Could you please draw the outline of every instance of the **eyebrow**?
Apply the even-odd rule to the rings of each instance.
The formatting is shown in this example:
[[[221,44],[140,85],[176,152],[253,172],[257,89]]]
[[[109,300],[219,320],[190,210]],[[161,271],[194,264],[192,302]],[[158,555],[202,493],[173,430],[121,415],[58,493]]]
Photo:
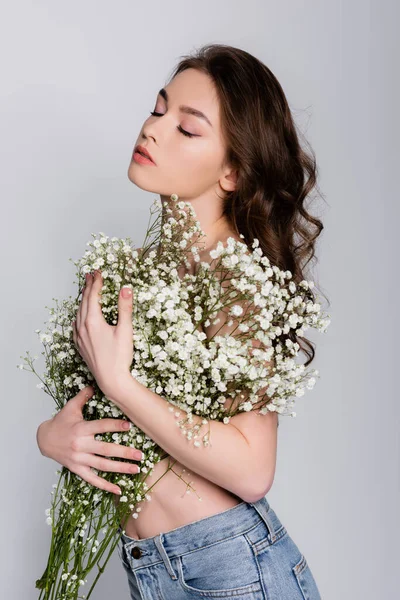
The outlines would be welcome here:
[[[196,116],[204,120],[213,128],[212,124],[206,115],[201,111],[192,107],[185,105],[180,105],[179,108],[180,112]],[[168,104],[168,98],[169,100],[168,94],[165,88],[163,88],[159,90],[158,94],[162,96]]]

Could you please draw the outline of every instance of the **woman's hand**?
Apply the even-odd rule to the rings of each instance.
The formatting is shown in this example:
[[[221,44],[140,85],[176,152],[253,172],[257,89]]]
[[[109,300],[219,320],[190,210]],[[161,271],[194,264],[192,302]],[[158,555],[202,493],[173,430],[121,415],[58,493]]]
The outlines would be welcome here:
[[[100,272],[95,271],[95,275],[87,274],[81,303],[77,312],[76,321],[73,321],[73,338],[75,345],[101,390],[106,396],[114,391],[120,379],[130,373],[133,356],[132,298],[132,290],[127,287],[121,288],[118,301],[118,324],[114,326],[108,324],[103,315],[99,301],[103,282]]]
[[[142,460],[142,452],[131,447],[127,447],[116,443],[111,443],[94,440],[94,435],[107,432],[119,432],[129,429],[129,422],[122,419],[107,418],[90,421],[86,421],[82,415],[82,407],[93,394],[92,387],[86,387],[68,401],[62,409],[51,419],[40,424],[37,433],[37,442],[41,452],[45,456],[54,460],[65,466],[90,484],[102,490],[121,495],[120,488],[94,473],[90,467],[105,471],[135,474],[139,472],[139,467],[133,464],[111,460],[103,457],[117,457],[133,460]],[[96,456],[101,453],[102,457]]]

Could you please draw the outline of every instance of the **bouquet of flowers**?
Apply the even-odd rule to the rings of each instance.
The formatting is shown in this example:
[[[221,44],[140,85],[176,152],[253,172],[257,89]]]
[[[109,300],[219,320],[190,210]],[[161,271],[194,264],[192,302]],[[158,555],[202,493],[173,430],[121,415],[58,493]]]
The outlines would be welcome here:
[[[255,239],[252,253],[246,244],[229,237],[225,246],[221,241],[208,253],[212,261],[201,261],[197,242],[204,236],[192,205],[181,201],[173,193],[168,204],[148,228],[143,246],[139,251],[133,248],[131,239],[110,238],[103,233],[94,234],[83,257],[76,262],[79,292],[76,298],[69,297],[51,308],[46,331],[36,330],[44,347],[45,371],[42,378],[36,372],[33,363],[38,357],[27,353],[21,368],[35,373],[42,382],[38,385],[52,396],[58,411],[80,390],[90,384],[96,392],[83,409],[83,417],[88,420],[110,417],[128,419],[102,391],[74,345],[72,323],[75,318],[86,273],[101,269],[103,284],[100,302],[103,315],[109,325],[116,325],[118,317],[118,297],[121,286],[128,286],[136,291],[132,315],[134,352],[131,373],[133,377],[165,399],[178,420],[179,429],[194,446],[211,446],[209,430],[200,437],[200,430],[212,420],[228,423],[233,416],[241,411],[258,410],[261,415],[273,410],[280,415],[297,415],[292,409],[295,398],[314,386],[318,372],[295,362],[300,348],[294,337],[311,327],[325,332],[330,320],[314,297],[312,281],[293,282],[291,271],[282,271],[265,257]],[[113,494],[98,489],[64,467],[60,470],[58,483],[53,486],[51,507],[46,510],[47,522],[53,528],[47,567],[35,586],[41,590],[39,598],[49,600],[88,598],[119,541],[119,524],[129,514],[138,519],[141,501],[151,500],[151,489],[145,482],[155,466],[167,454],[147,435],[132,422],[127,432],[98,434],[94,439],[139,448],[145,456],[141,470],[137,475],[94,471],[124,489],[117,506]],[[227,318],[221,323],[225,334],[208,337],[203,328],[217,323],[216,316],[222,312]],[[81,595],[87,576],[97,566],[96,577],[87,593]],[[178,269],[183,265],[190,266],[189,254],[196,265],[195,272],[179,276]],[[156,200],[151,209],[151,215],[161,207],[161,200]]]

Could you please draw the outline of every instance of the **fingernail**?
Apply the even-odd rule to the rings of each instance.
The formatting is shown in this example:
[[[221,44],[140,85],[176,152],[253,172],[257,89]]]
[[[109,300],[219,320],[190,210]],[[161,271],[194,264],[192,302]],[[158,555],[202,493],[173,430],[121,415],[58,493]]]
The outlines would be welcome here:
[[[132,290],[127,286],[123,286],[122,288],[122,292],[121,292],[123,297],[125,298],[129,298],[131,296]]]
[[[130,422],[127,422],[123,423],[123,428],[128,430],[129,429],[131,428],[131,424]]]

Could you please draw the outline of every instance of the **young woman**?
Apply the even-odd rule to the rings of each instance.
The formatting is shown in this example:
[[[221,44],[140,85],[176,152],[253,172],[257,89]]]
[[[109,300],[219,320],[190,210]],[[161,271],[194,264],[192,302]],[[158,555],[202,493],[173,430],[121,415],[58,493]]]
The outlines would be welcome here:
[[[263,253],[280,268],[291,271],[295,282],[304,278],[302,267],[314,254],[314,244],[323,227],[321,222],[307,212],[304,202],[316,183],[316,162],[301,148],[284,92],[272,72],[256,58],[243,50],[220,44],[210,44],[181,60],[166,87],[158,92],[153,110],[140,131],[128,170],[128,178],[141,189],[160,194],[164,206],[173,192],[192,204],[203,231],[201,260],[207,260],[209,250],[230,236],[251,246],[253,239],[258,238]],[[166,457],[155,465],[153,473],[146,481],[149,485],[158,480],[150,502],[144,500],[138,520],[130,516],[121,526],[120,557],[127,574],[132,600],[163,598],[167,600],[232,597],[245,600],[318,600],[320,595],[308,563],[265,497],[274,480],[277,449],[278,413],[241,413],[231,419],[231,425],[213,430],[213,449],[194,450],[183,436],[178,436],[173,415],[167,425],[160,406],[149,397],[148,402],[153,418],[136,423],[166,451]],[[98,456],[139,459],[133,450],[113,444],[99,445],[85,427],[80,410],[87,399],[82,390],[54,418],[39,425],[37,437],[41,452],[69,468],[91,484],[114,493],[116,486],[95,475],[91,466],[106,471],[137,472],[137,467]],[[121,431],[121,420],[100,419],[98,431]],[[304,338],[298,340],[310,363],[314,356],[313,346]],[[173,470],[167,471],[171,457],[175,462]],[[213,336],[212,324],[205,333]]]

